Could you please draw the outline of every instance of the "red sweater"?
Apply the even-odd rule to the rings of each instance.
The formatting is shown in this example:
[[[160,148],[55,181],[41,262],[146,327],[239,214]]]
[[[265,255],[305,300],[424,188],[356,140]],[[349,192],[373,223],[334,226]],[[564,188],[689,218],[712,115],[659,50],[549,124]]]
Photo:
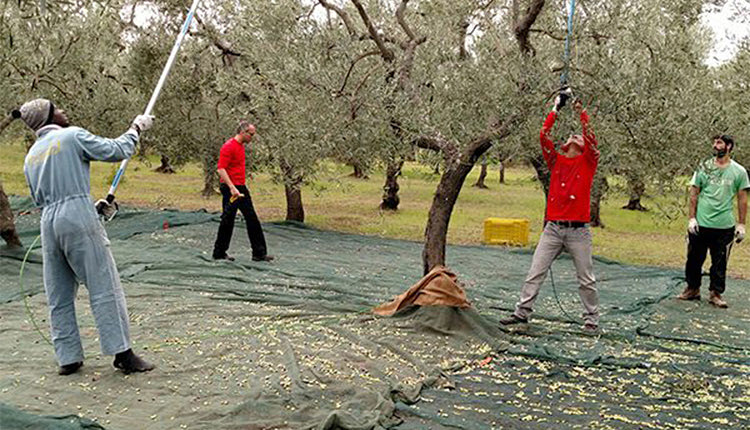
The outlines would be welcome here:
[[[580,114],[584,144],[583,154],[572,158],[559,154],[555,149],[554,144],[549,135],[556,119],[556,112],[552,111],[547,117],[540,133],[540,140],[543,154],[551,173],[550,186],[547,203],[546,220],[551,221],[571,221],[590,222],[590,197],[593,178],[597,168],[599,156],[598,143],[593,132],[588,125],[589,117],[585,111]]]
[[[241,185],[245,185],[246,177],[246,156],[244,146],[233,137],[225,142],[221,148],[217,168],[220,169],[225,169],[233,185],[237,186]]]

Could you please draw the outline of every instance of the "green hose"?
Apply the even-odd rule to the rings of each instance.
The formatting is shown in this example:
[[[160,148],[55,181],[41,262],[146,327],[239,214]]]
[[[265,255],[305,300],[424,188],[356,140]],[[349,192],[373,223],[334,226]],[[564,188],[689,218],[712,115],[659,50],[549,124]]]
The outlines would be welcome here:
[[[27,314],[34,327],[39,334],[48,344],[53,345],[49,338],[46,336],[37,323],[28,301],[28,297],[25,291],[23,283],[23,275],[26,263],[31,252],[40,239],[40,234],[34,240],[31,245],[28,249],[26,253],[22,262],[19,274],[19,282],[20,288]]]

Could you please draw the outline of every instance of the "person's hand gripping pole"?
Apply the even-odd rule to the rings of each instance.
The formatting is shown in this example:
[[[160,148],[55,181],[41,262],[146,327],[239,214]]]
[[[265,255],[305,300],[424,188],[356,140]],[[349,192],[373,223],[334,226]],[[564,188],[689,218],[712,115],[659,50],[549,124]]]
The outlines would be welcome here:
[[[560,90],[556,98],[555,98],[553,110],[558,113],[559,113],[561,109],[565,106],[568,100],[573,97],[572,89],[568,86],[563,86]]]

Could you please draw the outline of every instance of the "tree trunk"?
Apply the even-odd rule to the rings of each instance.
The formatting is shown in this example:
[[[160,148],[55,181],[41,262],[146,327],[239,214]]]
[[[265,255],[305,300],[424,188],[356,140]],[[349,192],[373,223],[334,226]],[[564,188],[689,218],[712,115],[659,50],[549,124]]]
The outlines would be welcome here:
[[[0,235],[9,247],[21,247],[22,244],[17,234],[15,227],[13,215],[9,201],[4,191],[1,180],[0,183]]]
[[[482,158],[480,174],[476,183],[472,186],[482,189],[488,189],[489,187],[485,184],[485,180],[487,175],[488,161],[486,156]]]
[[[27,154],[29,151],[36,141],[36,137],[34,133],[32,133],[28,132],[24,134],[24,140]]]
[[[215,163],[208,166],[204,165],[203,171],[204,181],[204,187],[201,193],[203,197],[208,198],[216,195],[216,190],[219,185],[219,178],[215,168]]]
[[[445,158],[444,172],[439,181],[428,216],[425,232],[425,244],[423,250],[423,269],[425,275],[436,266],[445,264],[445,252],[449,222],[455,204],[467,176],[481,157],[490,149],[494,141],[498,141],[506,137],[510,134],[511,125],[516,121],[518,115],[512,115],[503,124],[494,125],[491,131],[483,133],[468,144],[464,150],[459,152],[458,148],[452,143],[439,139],[421,138],[417,139],[417,146],[442,152]]]
[[[388,163],[386,171],[386,176],[382,201],[380,205],[380,209],[397,211],[400,200],[398,193],[400,188],[398,182],[398,177],[401,173],[402,168],[404,163],[403,159],[398,159],[396,160],[392,160]]]
[[[305,214],[302,200],[301,187],[285,184],[285,190],[287,206],[286,215],[286,221],[296,221],[304,223]]]
[[[501,184],[505,184],[505,163],[501,161],[499,164],[499,183]]]
[[[590,212],[591,210],[590,219],[590,225],[593,227],[598,227],[605,228],[605,226],[601,219],[601,210],[600,212],[601,201],[604,195],[605,195],[609,188],[608,182],[606,176],[602,175],[596,175],[594,179],[591,193]]]
[[[541,154],[529,159],[536,172],[537,178],[542,186],[544,193],[546,198],[548,194],[551,176],[551,174],[543,157]]]
[[[359,179],[369,179],[369,177],[365,170],[361,164],[356,162],[351,164],[353,168],[353,173],[349,176]]]
[[[220,150],[220,146],[213,147],[208,145],[203,149],[202,160],[202,164],[204,183],[204,187],[201,193],[203,197],[208,198],[216,195],[217,191],[216,191],[219,186],[219,177],[217,171],[218,155]]]
[[[174,174],[175,172],[174,168],[171,166],[170,161],[168,157],[162,154],[161,159],[161,165],[155,169],[153,170],[158,173],[170,174]]]
[[[304,222],[305,214],[302,199],[301,188],[303,181],[303,177],[289,164],[284,159],[280,162],[282,173],[284,176],[285,191],[287,207],[286,214],[286,221],[293,221]]]
[[[0,120],[0,134],[11,124],[14,118],[9,114],[8,114]]]
[[[453,209],[466,177],[473,167],[473,163],[455,163],[449,167],[447,165],[437,187],[429,213],[425,233],[425,245],[423,251],[423,265],[425,275],[436,266],[445,264],[445,252],[448,227]]]
[[[628,179],[628,186],[630,191],[630,195],[629,202],[621,209],[643,211],[649,210],[641,204],[641,199],[645,192],[645,184],[640,178],[629,176]]]

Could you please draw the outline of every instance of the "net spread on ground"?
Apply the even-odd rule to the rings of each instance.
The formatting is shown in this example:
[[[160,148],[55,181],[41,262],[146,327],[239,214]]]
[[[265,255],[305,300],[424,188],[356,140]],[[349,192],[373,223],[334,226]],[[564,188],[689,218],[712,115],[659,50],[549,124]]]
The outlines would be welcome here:
[[[219,215],[202,212],[124,210],[106,226],[128,300],[135,350],[158,366],[151,373],[125,376],[111,368],[111,357],[101,356],[85,288],[80,288],[77,309],[86,355],[85,365],[77,375],[58,377],[53,351],[32,326],[32,316],[47,335],[47,309],[43,292],[40,248],[32,252],[25,267],[23,290],[31,295],[25,305],[18,276],[25,252],[0,248],[0,344],[0,421],[3,428],[139,428],[410,429],[571,428],[626,429],[744,428],[750,421],[750,312],[750,281],[729,280],[726,297],[732,307],[722,311],[702,302],[684,302],[673,299],[682,287],[682,271],[625,265],[597,258],[595,264],[602,314],[602,334],[592,337],[581,332],[581,321],[570,321],[557,304],[549,279],[545,282],[531,324],[500,330],[496,321],[511,312],[532,258],[528,251],[478,246],[448,246],[448,266],[458,274],[473,307],[465,310],[445,307],[410,308],[392,317],[373,316],[371,309],[401,293],[421,278],[421,243],[321,231],[296,224],[264,224],[266,238],[275,262],[253,262],[243,224],[238,222],[229,253],[238,259],[232,262],[210,259]],[[555,288],[563,308],[577,319],[581,311],[572,261],[564,255],[553,266]],[[37,212],[16,217],[21,238],[27,246],[39,235]],[[12,198],[16,210],[30,209],[27,199]]]

